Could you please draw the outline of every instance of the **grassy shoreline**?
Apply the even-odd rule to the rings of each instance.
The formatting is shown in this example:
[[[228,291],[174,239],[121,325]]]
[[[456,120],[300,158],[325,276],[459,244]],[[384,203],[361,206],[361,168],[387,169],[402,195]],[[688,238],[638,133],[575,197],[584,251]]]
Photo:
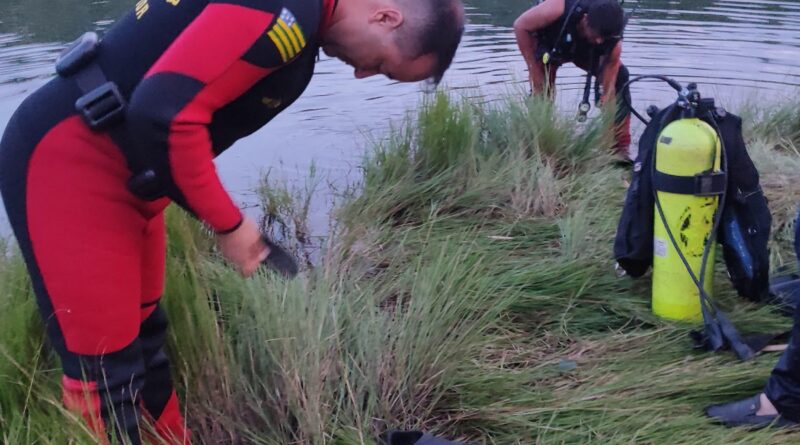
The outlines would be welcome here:
[[[546,103],[513,101],[488,106],[442,94],[425,102],[413,125],[406,124],[378,143],[374,154],[364,162],[364,177],[358,193],[346,198],[335,214],[333,230],[315,267],[290,284],[266,275],[242,281],[218,258],[206,233],[180,212],[170,208],[167,284],[164,303],[171,319],[170,350],[176,376],[198,443],[309,444],[374,444],[377,434],[391,428],[424,428],[454,439],[497,444],[630,444],[783,443],[800,437],[794,432],[729,430],[709,423],[702,415],[702,406],[758,392],[778,356],[770,353],[744,365],[728,354],[710,355],[692,351],[686,335],[691,327],[658,320],[649,311],[649,279],[620,279],[614,274],[611,246],[625,190],[626,171],[611,166],[608,132],[601,118],[578,129]],[[92,443],[77,418],[60,409],[57,362],[46,347],[19,255],[0,255],[0,440],[4,443]],[[800,194],[800,168],[798,116],[792,104],[748,116],[747,138],[773,212],[772,266],[793,266],[789,235]],[[720,266],[715,289],[739,327],[763,330],[788,326],[790,320],[735,298]],[[303,248],[304,197],[274,190],[264,199],[273,205],[273,231],[282,231],[300,254]]]

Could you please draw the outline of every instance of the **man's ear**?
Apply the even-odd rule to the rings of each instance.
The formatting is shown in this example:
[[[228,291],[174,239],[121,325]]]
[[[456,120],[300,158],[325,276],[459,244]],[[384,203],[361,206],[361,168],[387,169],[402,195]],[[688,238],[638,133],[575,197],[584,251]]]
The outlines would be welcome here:
[[[379,25],[388,27],[390,29],[395,29],[402,25],[404,18],[403,14],[399,10],[391,8],[383,8],[376,11],[371,17],[370,22],[379,24]]]

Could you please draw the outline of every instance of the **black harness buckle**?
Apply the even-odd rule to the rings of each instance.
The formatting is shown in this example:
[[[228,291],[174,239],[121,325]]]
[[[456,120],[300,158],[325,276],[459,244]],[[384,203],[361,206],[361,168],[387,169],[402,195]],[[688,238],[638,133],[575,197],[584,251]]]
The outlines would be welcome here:
[[[99,130],[107,128],[112,125],[119,123],[124,119],[126,107],[126,101],[116,84],[112,82],[105,82],[91,91],[85,94],[77,100],[75,104],[76,108],[82,115],[86,122],[92,129]]]
[[[722,171],[718,171],[714,172],[709,172],[697,175],[694,177],[695,183],[695,196],[708,197],[721,195],[724,193],[727,179],[726,173]]]
[[[133,175],[127,182],[127,189],[141,199],[150,201],[166,196],[166,188],[156,173],[137,151],[137,147],[131,147],[123,124],[126,116],[127,101],[115,82],[109,80],[96,60],[99,51],[100,41],[96,33],[90,32],[83,35],[66,49],[57,60],[56,69],[60,76],[73,79],[83,95],[75,101],[75,109],[92,130],[107,132],[120,148]]]
[[[130,192],[142,199],[148,201],[153,201],[166,196],[165,189],[158,176],[153,169],[149,168],[131,176],[127,182],[127,187]]]
[[[63,77],[68,77],[76,73],[91,62],[97,54],[99,46],[99,37],[97,33],[93,32],[86,32],[76,40],[69,45],[59,56],[56,61],[56,72]]]

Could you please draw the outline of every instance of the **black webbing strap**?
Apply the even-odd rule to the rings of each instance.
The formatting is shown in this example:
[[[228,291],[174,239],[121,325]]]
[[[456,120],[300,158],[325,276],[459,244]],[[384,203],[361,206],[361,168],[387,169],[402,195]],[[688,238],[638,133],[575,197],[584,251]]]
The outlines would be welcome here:
[[[127,102],[116,84],[108,80],[101,68],[95,61],[91,61],[71,76],[83,94],[75,103],[76,109],[82,116],[87,125],[94,130],[106,132],[112,139],[122,152],[132,176],[127,183],[128,190],[140,198],[146,200],[155,200],[166,195],[164,187],[158,180],[154,170],[150,167],[136,146],[128,140],[126,129],[124,124]]]
[[[655,189],[662,192],[687,195],[704,196],[716,196],[724,193],[726,187],[727,175],[723,172],[714,172],[704,173],[694,176],[679,176],[667,174],[656,170],[653,176],[653,184]]]

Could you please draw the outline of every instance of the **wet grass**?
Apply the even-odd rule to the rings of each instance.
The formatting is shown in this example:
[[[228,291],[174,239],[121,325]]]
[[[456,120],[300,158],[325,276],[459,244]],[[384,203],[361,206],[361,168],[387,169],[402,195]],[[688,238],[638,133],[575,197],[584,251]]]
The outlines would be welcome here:
[[[701,415],[704,405],[751,395],[760,389],[778,355],[768,354],[742,364],[731,355],[694,352],[686,333],[693,327],[654,318],[649,309],[649,278],[634,281],[616,276],[610,250],[626,185],[627,171],[611,165],[608,130],[601,119],[579,128],[544,103],[514,101],[488,106],[439,94],[428,100],[413,121],[395,130],[364,162],[363,183],[337,209],[332,234],[302,277],[288,283],[267,274],[243,281],[222,263],[205,231],[178,211],[169,210],[168,282],[164,300],[171,319],[169,346],[179,387],[198,443],[297,444],[374,444],[379,433],[392,428],[423,428],[450,438],[490,444],[633,444],[782,443],[800,439],[796,433],[772,430],[749,432],[715,426]],[[79,421],[59,407],[58,365],[45,343],[22,262],[11,249],[0,261],[0,440],[4,443],[92,443]],[[746,134],[774,213],[773,266],[795,268],[790,246],[791,221],[800,197],[800,157],[786,129],[791,120],[777,113],[762,114]],[[308,207],[304,194],[267,187],[267,224],[299,253],[306,245],[304,220]],[[745,330],[776,330],[790,323],[768,307],[751,305],[735,297],[720,266],[715,290],[737,324]]]

